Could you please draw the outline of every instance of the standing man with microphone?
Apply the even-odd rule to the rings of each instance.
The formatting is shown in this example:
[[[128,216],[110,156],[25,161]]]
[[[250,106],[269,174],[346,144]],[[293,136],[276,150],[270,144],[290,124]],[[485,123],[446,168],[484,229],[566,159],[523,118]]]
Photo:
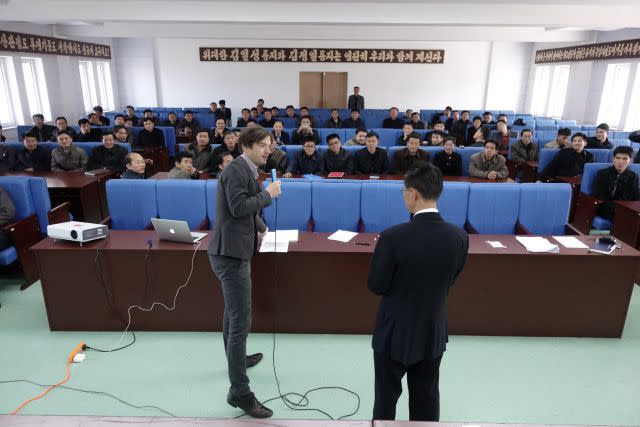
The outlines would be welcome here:
[[[468,250],[468,236],[465,231],[443,220],[435,205],[443,189],[442,175],[438,168],[429,163],[417,162],[406,174],[402,191],[404,203],[412,216],[411,220],[388,229],[380,234],[371,263],[368,286],[371,291],[382,297],[377,315],[372,343],[374,354],[375,378],[375,400],[373,412],[373,420],[395,420],[397,401],[402,392],[402,378],[408,373],[409,411],[411,421],[439,421],[439,366],[448,341],[447,326],[447,299],[449,290],[464,267]]]
[[[280,181],[274,181],[261,191],[259,183],[257,169],[265,165],[270,151],[271,135],[262,128],[248,128],[241,133],[239,141],[243,154],[231,162],[219,176],[215,212],[216,218],[208,253],[213,271],[220,281],[224,298],[223,338],[228,364],[228,372],[231,385],[226,401],[232,406],[241,408],[249,415],[256,418],[267,418],[272,416],[272,411],[261,404],[251,391],[245,369],[254,366],[262,360],[262,353],[246,356],[246,340],[251,327],[251,272],[250,265],[253,254],[257,251],[259,242],[268,230],[260,215],[263,208],[268,206],[281,194]]]

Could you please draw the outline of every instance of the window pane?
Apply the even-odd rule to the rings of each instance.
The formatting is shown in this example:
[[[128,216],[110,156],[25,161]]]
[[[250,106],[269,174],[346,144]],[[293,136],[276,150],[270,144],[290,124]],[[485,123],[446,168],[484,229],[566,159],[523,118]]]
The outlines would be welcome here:
[[[626,93],[630,71],[630,63],[621,63],[619,64],[608,64],[598,117],[598,122],[604,122],[613,128],[619,128],[621,123],[622,114],[622,110]]]
[[[536,73],[534,83],[534,88],[531,106],[531,113],[535,115],[544,115],[546,110],[551,74],[551,66],[536,66]]]
[[[22,62],[22,66],[25,83],[27,98],[30,114],[32,117],[35,114],[42,114],[42,110],[39,98],[37,89],[36,74],[31,61],[23,60]]]
[[[114,109],[113,93],[111,77],[110,71],[110,67],[108,62],[98,62],[97,65],[98,81],[100,97],[100,102],[103,107],[107,112]]]
[[[85,112],[90,112],[94,106],[98,104],[96,93],[95,83],[92,63],[88,61],[79,61],[79,67]]]
[[[632,91],[631,98],[629,105],[629,109],[627,115],[625,129],[630,131],[640,129],[640,66],[639,66],[636,73],[634,86]]]
[[[561,118],[563,114],[569,77],[570,67],[569,65],[559,65],[554,67],[550,91],[547,113],[547,116],[557,118]]]

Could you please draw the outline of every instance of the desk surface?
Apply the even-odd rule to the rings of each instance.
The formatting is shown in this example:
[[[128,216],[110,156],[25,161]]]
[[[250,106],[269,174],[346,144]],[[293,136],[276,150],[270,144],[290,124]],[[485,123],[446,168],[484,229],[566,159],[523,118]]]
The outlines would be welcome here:
[[[42,177],[46,180],[48,189],[69,188],[82,188],[95,182],[100,178],[109,176],[112,172],[106,171],[98,176],[86,175],[83,173],[85,172],[73,171],[62,172],[7,172],[2,174],[6,176],[29,176]]]

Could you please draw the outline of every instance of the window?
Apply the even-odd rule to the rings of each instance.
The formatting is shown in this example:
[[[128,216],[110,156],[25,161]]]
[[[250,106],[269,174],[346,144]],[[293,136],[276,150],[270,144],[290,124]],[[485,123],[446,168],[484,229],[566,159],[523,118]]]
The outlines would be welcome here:
[[[625,128],[627,130],[636,130],[640,128],[640,65],[636,71],[635,82],[631,94],[628,111],[626,119]]]
[[[14,67],[13,62],[11,57],[0,57],[0,122],[4,127],[15,126],[23,123],[22,119],[21,106],[18,93]]]
[[[598,116],[598,123],[606,122],[612,128],[616,129],[620,127],[622,119],[622,113],[630,72],[630,63],[608,64],[601,100]]]
[[[114,110],[113,90],[109,63],[107,62],[98,62],[96,63],[100,100],[100,104],[105,111],[110,111]]]
[[[45,121],[51,121],[51,114],[47,89],[41,58],[26,58],[22,57],[22,67],[30,115],[33,115],[38,113],[43,114]]]
[[[570,69],[570,65],[556,65],[554,66],[537,66],[536,71],[533,95],[531,106],[531,112],[535,115],[546,116],[558,118],[562,117],[566,96]]]
[[[85,112],[90,112],[94,106],[98,104],[96,92],[95,82],[93,68],[93,64],[88,61],[79,61],[79,66],[80,76]]]

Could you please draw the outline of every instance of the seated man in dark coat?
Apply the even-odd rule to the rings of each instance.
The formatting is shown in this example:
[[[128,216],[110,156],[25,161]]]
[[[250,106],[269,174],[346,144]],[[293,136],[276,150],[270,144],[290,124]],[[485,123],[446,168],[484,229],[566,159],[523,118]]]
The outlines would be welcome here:
[[[49,150],[39,145],[37,138],[37,134],[28,132],[23,135],[23,147],[17,151],[17,155],[15,167],[15,171],[51,171],[51,155]]]
[[[303,150],[296,154],[287,168],[287,171],[284,175],[285,178],[290,178],[294,174],[320,174],[323,170],[323,159],[320,153],[316,149],[316,141],[312,135],[307,135],[304,139],[302,144],[303,146]]]
[[[628,168],[632,160],[633,152],[632,147],[620,146],[613,151],[613,165],[608,168],[599,170],[596,175],[593,184],[592,195],[605,202],[597,206],[597,215],[598,215],[612,222],[615,214],[615,200],[628,201],[636,201],[640,200],[640,196],[639,179],[637,174]]]
[[[103,145],[94,149],[89,159],[88,168],[89,170],[105,168],[118,175],[122,174],[125,170],[125,158],[129,152],[122,146],[116,144],[114,135],[111,131],[103,132],[102,141]]]

